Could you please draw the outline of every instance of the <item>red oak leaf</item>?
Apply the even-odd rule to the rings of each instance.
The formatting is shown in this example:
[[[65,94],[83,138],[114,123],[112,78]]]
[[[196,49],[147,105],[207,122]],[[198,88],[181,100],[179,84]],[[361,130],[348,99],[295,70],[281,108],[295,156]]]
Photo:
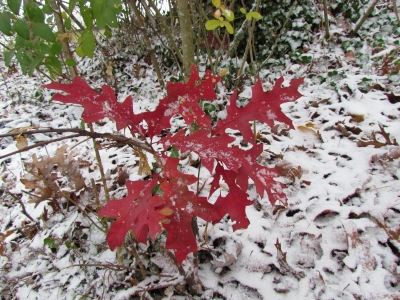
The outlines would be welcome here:
[[[219,180],[221,176],[227,184],[229,188],[229,192],[225,197],[219,196],[219,197],[214,205],[216,210],[222,215],[229,214],[232,220],[237,221],[233,226],[233,230],[235,230],[247,228],[250,223],[246,215],[245,210],[246,206],[253,204],[247,200],[248,195],[241,189],[236,185],[235,180],[238,174],[230,170],[224,170],[224,169],[219,162],[216,167],[216,173],[214,177],[214,182]]]
[[[193,192],[188,189],[189,185],[194,183],[198,180],[195,176],[181,173],[177,169],[179,163],[179,159],[171,158],[167,158],[166,162],[163,169],[164,175],[169,180],[163,182],[160,187],[163,193],[162,197],[166,202],[166,206],[172,208],[173,214],[168,217],[169,222],[164,222],[164,227],[168,232],[166,244],[166,249],[171,249],[175,251],[175,256],[180,264],[185,259],[189,253],[197,251],[197,244],[194,233],[191,228],[191,221],[193,216],[197,216],[207,221],[212,222],[221,219],[221,215],[216,211],[213,205],[208,202],[206,197],[199,197]]]
[[[222,134],[228,128],[239,130],[243,136],[244,142],[250,142],[254,140],[254,133],[249,125],[249,121],[259,121],[264,122],[271,127],[273,127],[275,121],[283,122],[294,128],[291,121],[280,109],[280,104],[287,102],[293,102],[302,96],[298,91],[299,85],[303,82],[304,78],[294,79],[289,87],[281,87],[284,80],[282,76],[276,82],[274,88],[270,91],[264,93],[260,79],[258,80],[252,89],[252,97],[249,103],[244,108],[238,108],[236,104],[237,96],[236,91],[231,97],[230,104],[227,108],[227,118],[223,120],[219,120],[212,132],[213,134]]]
[[[187,83],[167,83],[167,97],[161,100],[155,111],[143,113],[139,115],[145,120],[148,125],[148,135],[152,137],[160,134],[163,129],[171,127],[170,124],[170,120],[175,114],[181,114],[187,124],[195,122],[202,128],[206,128],[211,129],[211,119],[204,113],[199,104],[199,99],[216,100],[216,95],[214,89],[215,84],[220,80],[220,77],[213,77],[208,69],[202,81],[194,65],[191,70],[191,76]]]
[[[52,99],[65,103],[74,103],[82,105],[84,107],[84,111],[82,117],[85,122],[94,122],[107,117],[113,118],[116,122],[117,131],[131,124],[142,121],[142,119],[133,113],[133,105],[131,96],[127,97],[123,103],[118,103],[113,90],[109,86],[105,85],[102,86],[102,93],[100,94],[95,91],[87,84],[85,80],[76,76],[71,84],[64,84],[53,82],[43,86],[45,88],[59,90],[66,92],[69,95],[63,95],[58,93],[53,96]]]
[[[255,182],[257,192],[260,196],[264,196],[264,190],[266,190],[272,203],[278,200],[285,202],[285,197],[282,191],[282,185],[272,179],[275,177],[279,177],[279,173],[275,169],[262,166],[257,163],[257,159],[263,151],[263,145],[259,144],[254,146],[249,150],[243,150],[238,147],[228,147],[226,146],[235,139],[224,133],[220,136],[209,138],[209,131],[200,130],[189,136],[184,136],[184,133],[181,131],[171,137],[165,137],[160,141],[166,149],[173,145],[183,152],[190,151],[196,152],[200,157],[203,164],[211,173],[214,167],[214,158],[222,162],[230,170],[239,173],[238,184],[245,192],[248,186],[248,176]],[[275,193],[272,193],[269,189],[275,187]]]
[[[151,238],[154,240],[156,236],[162,229],[159,223],[161,220],[166,219],[164,215],[160,214],[160,209],[156,209],[164,204],[164,200],[156,196],[152,196],[152,189],[158,185],[158,174],[150,181],[127,181],[126,184],[128,191],[128,195],[122,199],[109,201],[99,212],[99,217],[109,217],[117,219],[111,226],[106,239],[111,250],[114,250],[116,246],[121,246],[124,240],[126,233],[132,229],[138,242],[147,243],[147,233],[149,232]]]

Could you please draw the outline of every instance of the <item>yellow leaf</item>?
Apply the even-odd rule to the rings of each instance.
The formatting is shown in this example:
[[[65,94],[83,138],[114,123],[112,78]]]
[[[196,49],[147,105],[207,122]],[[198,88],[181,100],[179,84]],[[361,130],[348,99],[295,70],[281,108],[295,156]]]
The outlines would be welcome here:
[[[56,40],[64,42],[65,41],[69,41],[70,34],[68,33],[62,33],[58,35],[56,39]]]
[[[220,21],[218,20],[210,20],[206,22],[205,26],[207,30],[213,30],[220,26]]]
[[[167,207],[164,208],[159,211],[159,214],[165,216],[169,216],[173,214],[174,212],[171,208]]]
[[[228,74],[228,70],[227,69],[223,69],[221,70],[219,75],[221,76],[219,77],[223,77],[227,75]]]
[[[221,1],[219,0],[212,0],[213,5],[217,8],[219,8],[221,5]]]

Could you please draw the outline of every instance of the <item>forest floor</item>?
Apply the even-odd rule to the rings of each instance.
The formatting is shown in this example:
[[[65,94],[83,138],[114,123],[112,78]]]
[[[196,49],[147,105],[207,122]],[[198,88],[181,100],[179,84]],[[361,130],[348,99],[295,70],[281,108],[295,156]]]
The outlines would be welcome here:
[[[227,218],[212,226],[199,219],[198,266],[194,267],[192,254],[183,264],[185,273],[197,272],[203,290],[200,295],[189,295],[184,278],[161,244],[135,245],[145,274],[144,279],[139,263],[128,249],[111,252],[105,240],[106,234],[97,227],[100,223],[96,213],[105,203],[101,177],[91,139],[78,137],[53,143],[1,159],[0,248],[0,298],[5,299],[309,299],[400,299],[400,146],[400,90],[397,60],[400,52],[399,35],[388,36],[379,46],[374,41],[374,34],[383,28],[363,32],[357,47],[344,52],[341,42],[345,37],[339,23],[332,25],[332,38],[325,43],[322,33],[317,35],[306,54],[312,57],[311,62],[300,64],[287,63],[284,67],[271,67],[260,72],[264,90],[271,88],[277,78],[283,76],[287,86],[293,78],[306,77],[299,90],[303,96],[295,102],[282,104],[281,109],[293,122],[295,128],[287,132],[274,130],[263,124],[258,124],[259,140],[265,146],[258,162],[270,166],[282,166],[280,181],[286,184],[287,205],[271,205],[267,197],[256,197],[252,186],[248,191],[250,199],[255,201],[246,210],[251,225],[246,229],[232,232],[232,222]],[[17,129],[80,128],[82,109],[76,105],[65,105],[51,101],[51,91],[40,88],[50,80],[39,76],[27,77],[0,62],[4,81],[0,86],[0,135]],[[132,94],[135,109],[152,110],[165,95],[152,68],[136,56],[131,56],[115,74],[118,84],[118,98],[120,102]],[[128,146],[114,148],[100,147],[101,158],[111,198],[119,199],[126,195],[125,181],[138,179],[139,159]],[[9,137],[0,139],[0,157],[17,150],[25,141],[29,145],[63,136],[55,133],[42,133],[23,138]],[[104,64],[84,58],[78,66],[91,87],[99,90],[104,82]],[[26,171],[34,167],[40,167],[53,177],[56,187],[52,189]],[[113,121],[93,123],[95,132],[117,132]],[[222,79],[218,86],[218,100],[227,100],[232,93]],[[251,80],[250,76],[240,95],[241,99],[251,98]],[[176,74],[163,73],[166,81]],[[204,74],[206,68],[199,66],[200,75]]]

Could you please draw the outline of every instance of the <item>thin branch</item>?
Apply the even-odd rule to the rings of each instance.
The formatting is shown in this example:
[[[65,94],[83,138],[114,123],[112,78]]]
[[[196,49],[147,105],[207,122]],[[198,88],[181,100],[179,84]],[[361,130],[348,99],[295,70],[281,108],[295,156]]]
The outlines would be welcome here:
[[[94,149],[96,158],[100,173],[103,186],[104,189],[106,202],[109,202],[110,199],[107,185],[107,181],[105,177],[104,170],[100,154],[99,149],[99,145],[95,138],[92,138],[93,144]],[[93,127],[92,123],[89,123],[87,124],[89,128],[91,133],[94,133]]]
[[[45,141],[37,143],[33,145],[29,146],[7,154],[2,156],[0,156],[0,160],[1,159],[11,156],[15,154],[21,153],[35,148],[44,146],[51,143],[57,142],[63,140],[78,137],[82,135],[78,134],[74,134],[76,135],[71,135],[48,141]]]
[[[96,138],[112,140],[132,146],[140,148],[152,154],[155,154],[155,152],[151,147],[151,146],[140,141],[129,138],[122,135],[116,135],[108,133],[103,133],[91,132],[78,128],[63,128],[57,129],[49,128],[51,129],[36,130],[24,131],[14,132],[0,135],[0,138],[22,135],[29,135],[43,133],[63,133],[67,132],[76,134],[63,137],[56,139],[41,142],[24,148],[2,156],[0,158],[1,159],[11,156],[15,154],[25,152],[29,150],[34,148],[43,146],[51,143],[56,142],[67,139],[74,138],[82,136],[87,136],[92,138]]]
[[[379,0],[374,0],[368,8],[367,10],[362,17],[358,20],[354,29],[354,30],[351,31],[349,36],[352,37],[356,36],[355,35],[361,27],[368,17],[372,12]]]
[[[128,267],[123,265],[105,264],[74,264],[66,268],[77,267],[99,267],[108,268],[116,271],[125,270],[140,271],[140,269],[136,268]],[[153,275],[161,277],[173,277],[175,276],[169,275],[165,275],[147,271],[144,272],[148,275]]]
[[[326,34],[325,36],[326,40],[328,40],[330,36],[329,25],[328,11],[327,4],[327,0],[323,0],[324,10],[324,18]]]
[[[19,197],[13,194],[6,190],[5,192],[13,198],[19,202],[22,208],[22,213],[32,221],[32,222],[37,223],[37,221],[36,221],[31,217],[27,211],[26,212],[25,206],[22,201],[21,197]]]

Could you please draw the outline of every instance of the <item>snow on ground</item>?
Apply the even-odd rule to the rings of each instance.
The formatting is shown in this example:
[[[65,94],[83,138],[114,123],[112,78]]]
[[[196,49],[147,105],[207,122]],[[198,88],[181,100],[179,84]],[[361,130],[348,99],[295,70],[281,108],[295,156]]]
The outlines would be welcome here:
[[[373,47],[366,43],[362,50],[370,59],[362,63],[334,45],[321,45],[321,40],[317,40],[308,54],[313,56],[312,64],[305,65],[290,64],[282,70],[266,69],[260,73],[266,90],[275,79],[283,75],[287,85],[292,78],[307,76],[300,90],[303,96],[295,102],[282,105],[282,110],[292,119],[296,129],[288,132],[279,127],[271,129],[263,124],[257,124],[265,150],[258,162],[270,166],[281,166],[281,181],[287,185],[288,206],[271,205],[266,196],[262,199],[256,196],[254,186],[248,191],[253,203],[246,211],[251,224],[246,230],[232,231],[231,221],[227,218],[212,227],[199,220],[198,276],[205,289],[200,296],[189,295],[184,286],[184,279],[171,259],[163,250],[164,235],[151,245],[131,245],[118,253],[108,250],[102,224],[96,213],[104,203],[104,193],[91,139],[82,137],[66,140],[1,159],[0,250],[0,295],[5,299],[80,299],[84,298],[105,299],[277,299],[398,299],[400,294],[400,167],[400,149],[396,141],[400,141],[400,102],[391,91],[396,91],[399,78],[380,73],[379,60],[392,50],[399,51],[395,39],[389,40],[382,52],[372,54]],[[47,81],[38,77],[29,78],[10,72],[1,64],[5,80],[0,87],[1,135],[17,128],[32,126],[36,128],[72,128],[81,126],[80,107],[49,102],[51,95],[39,86]],[[124,181],[137,179],[138,159],[128,147],[109,148],[103,147],[100,151],[112,198],[122,198],[125,194]],[[36,187],[36,195],[41,184],[36,182],[34,186],[24,185],[22,179],[33,180],[26,171],[34,153],[39,160],[57,157],[57,151],[63,144],[68,146],[66,153],[61,153],[64,166],[58,160],[58,170],[50,170],[48,174],[56,174],[55,182],[77,202],[56,195],[54,191],[40,190],[44,199],[31,195]],[[120,88],[120,100],[133,93],[136,108],[153,109],[164,92],[157,87],[156,76],[148,66],[145,77],[133,77]],[[17,150],[15,138],[1,138],[0,156]],[[58,138],[61,134],[51,133],[28,137],[28,144]],[[97,122],[94,127],[97,132],[116,132],[113,122]],[[84,177],[84,188],[75,195],[71,182],[77,183],[78,172]],[[229,93],[221,82],[219,86],[219,101],[225,99]],[[188,273],[193,272],[192,254],[182,267]],[[139,253],[146,277],[142,279],[141,266],[135,258],[135,249]],[[93,88],[101,88],[102,80],[88,80]],[[70,165],[76,166],[73,175],[67,172]],[[83,60],[80,66],[92,70]]]

